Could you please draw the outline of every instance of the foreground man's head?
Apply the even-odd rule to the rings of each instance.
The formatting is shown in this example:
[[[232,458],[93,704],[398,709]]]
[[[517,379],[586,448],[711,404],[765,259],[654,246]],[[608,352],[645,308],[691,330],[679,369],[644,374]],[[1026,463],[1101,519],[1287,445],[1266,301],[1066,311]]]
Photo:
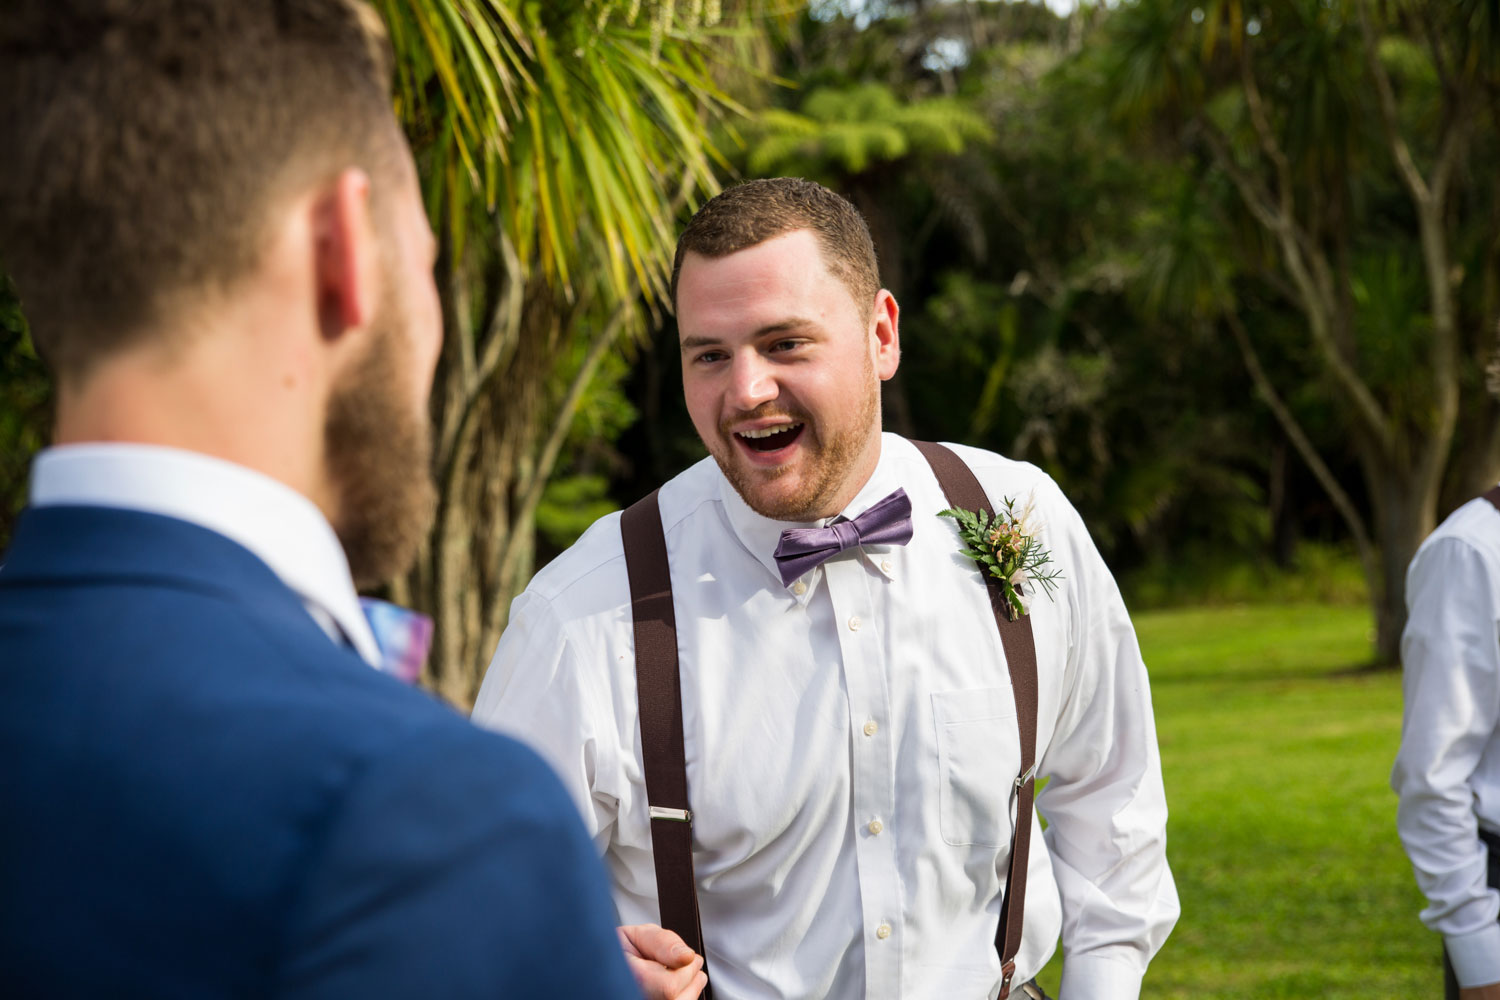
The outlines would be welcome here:
[[[427,396],[441,338],[440,312],[431,275],[433,248],[411,158],[389,104],[390,59],[382,25],[367,5],[344,0],[215,3],[204,0],[18,0],[0,23],[0,264],[13,274],[39,350],[58,380],[58,443],[117,440],[157,443],[215,455],[276,477],[316,501],[337,530],[357,582],[372,583],[404,568],[423,533],[434,501],[428,466]]]
[[[880,288],[873,245],[863,220],[848,201],[812,182],[784,178],[749,182],[714,197],[689,223],[678,244],[673,287],[681,343],[685,397],[697,432],[731,484],[754,511],[776,520],[807,521],[837,514],[869,477],[879,457],[881,420],[879,383],[893,376],[899,363],[898,306],[889,292]]]

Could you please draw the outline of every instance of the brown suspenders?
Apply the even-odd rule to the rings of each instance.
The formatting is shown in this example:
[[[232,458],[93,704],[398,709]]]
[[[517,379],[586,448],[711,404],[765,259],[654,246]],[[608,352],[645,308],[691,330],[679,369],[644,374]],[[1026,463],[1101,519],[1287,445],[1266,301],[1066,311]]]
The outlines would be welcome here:
[[[707,963],[698,908],[692,858],[692,816],[688,800],[676,630],[668,559],[656,490],[623,512],[621,524],[632,603],[639,721],[661,921],[662,926],[677,933]],[[711,984],[701,994],[711,1000]]]
[[[1038,705],[1038,676],[1034,635],[1029,614],[1010,621],[998,580],[986,573],[984,578],[1009,669],[1015,703],[1020,743],[1020,770],[1012,785],[1017,803],[1006,885],[995,942],[1002,964],[1001,1000],[1008,996],[1015,970],[1014,959],[1021,945],[1035,782],[1035,763]],[[933,469],[951,506],[974,511],[984,509],[993,518],[994,510],[980,483],[966,464],[952,451],[936,443],[913,441]]]
[[[688,801],[675,622],[668,559],[656,491],[624,511],[621,524],[632,601],[641,738],[662,927],[673,930],[706,961],[692,864],[692,815]],[[1003,975],[999,998],[1009,996],[1022,934],[1035,772],[1038,689],[1035,645],[1029,615],[1012,623],[1004,611],[998,581],[986,576],[992,609],[1011,675],[1021,747],[1021,771],[1012,784],[1017,803],[1008,874],[996,939]],[[993,507],[974,474],[956,454],[941,445],[913,441],[933,469],[951,506],[993,512]],[[702,996],[711,1000],[711,983]]]

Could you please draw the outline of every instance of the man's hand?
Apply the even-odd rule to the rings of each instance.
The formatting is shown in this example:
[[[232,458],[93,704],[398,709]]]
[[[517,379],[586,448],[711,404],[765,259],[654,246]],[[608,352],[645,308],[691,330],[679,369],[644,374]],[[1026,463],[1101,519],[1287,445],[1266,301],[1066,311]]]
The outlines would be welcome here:
[[[648,924],[618,927],[618,931],[627,963],[647,1000],[696,1000],[707,983],[706,974],[702,971],[704,959],[689,948],[678,935],[657,925]]]
[[[1500,982],[1480,986],[1460,989],[1459,994],[1460,1000],[1500,1000]]]

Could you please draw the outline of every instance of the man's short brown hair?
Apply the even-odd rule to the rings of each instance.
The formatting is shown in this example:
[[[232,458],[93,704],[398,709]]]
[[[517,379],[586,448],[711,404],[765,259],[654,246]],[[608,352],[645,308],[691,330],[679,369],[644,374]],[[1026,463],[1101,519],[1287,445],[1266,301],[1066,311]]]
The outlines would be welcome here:
[[[208,290],[229,288],[260,261],[272,204],[353,165],[369,170],[378,196],[382,177],[392,176],[401,137],[390,106],[390,49],[378,16],[359,0],[13,0],[0,19],[0,262],[14,277],[39,350],[60,376],[83,376],[99,359],[146,338],[176,304]]]
[[[677,246],[671,283],[672,300],[675,309],[678,282],[685,255],[690,252],[709,258],[720,258],[796,230],[809,229],[816,235],[829,271],[846,285],[864,317],[869,317],[880,287],[875,249],[865,220],[849,201],[819,184],[793,177],[755,180],[727,189],[710,200],[694,215],[682,233]]]

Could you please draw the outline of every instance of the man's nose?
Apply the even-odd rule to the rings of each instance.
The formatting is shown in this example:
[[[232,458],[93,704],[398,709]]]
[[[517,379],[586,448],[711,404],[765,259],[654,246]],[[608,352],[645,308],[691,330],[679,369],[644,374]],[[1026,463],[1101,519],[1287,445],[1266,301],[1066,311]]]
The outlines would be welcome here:
[[[769,364],[756,353],[748,353],[735,357],[733,365],[730,403],[742,411],[750,411],[776,398],[779,394],[779,387]]]

